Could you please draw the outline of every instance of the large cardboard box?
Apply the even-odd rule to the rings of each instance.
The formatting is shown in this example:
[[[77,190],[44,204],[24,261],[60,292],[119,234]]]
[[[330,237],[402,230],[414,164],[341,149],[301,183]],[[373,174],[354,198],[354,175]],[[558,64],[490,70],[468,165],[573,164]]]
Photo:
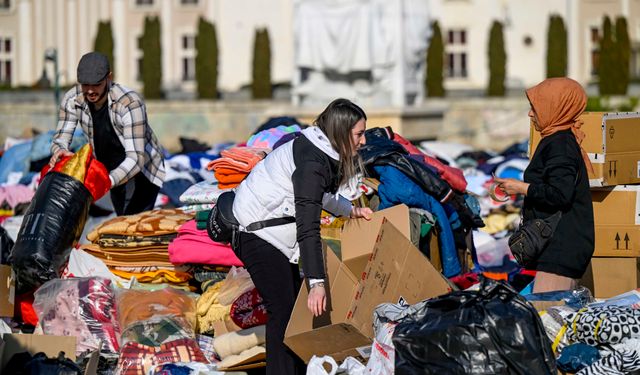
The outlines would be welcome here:
[[[65,356],[75,361],[76,341],[76,337],[70,336],[56,336],[44,335],[22,334],[4,334],[2,337],[4,347],[0,354],[0,373],[10,373],[5,367],[14,354],[25,352],[29,352],[32,356],[39,352],[43,352],[49,357],[57,357],[60,351],[65,352]]]
[[[385,218],[393,224],[406,238],[410,238],[410,216],[408,206],[401,204],[382,210],[375,212],[372,216],[371,220],[359,219],[346,221],[341,234],[341,260],[351,271],[355,275],[359,277],[365,269],[382,223]]]
[[[580,280],[580,284],[590,289],[596,298],[610,298],[640,287],[640,259],[636,258],[604,257],[594,257],[591,261],[590,265],[582,279]]]
[[[12,267],[5,265],[0,265],[0,317],[13,317],[14,313],[15,286],[13,281],[14,279],[12,276]]]
[[[595,249],[594,256],[613,257],[640,257],[640,185],[621,185],[616,187],[594,188],[591,192],[594,212],[595,234]]]
[[[593,187],[640,183],[640,143],[636,141],[640,131],[640,112],[624,113],[586,112],[579,118],[584,122],[581,129],[586,135],[582,146],[588,154],[596,173],[589,173],[590,185]],[[530,156],[533,154],[540,140],[540,135],[531,125],[530,138]]]
[[[377,233],[371,234],[374,238],[370,259],[360,279],[330,250],[326,250],[327,284],[328,296],[327,311],[315,319],[308,310],[307,305],[308,289],[306,285],[302,287],[295,304],[285,335],[285,344],[307,363],[313,355],[330,355],[339,362],[348,356],[366,357],[372,342],[373,333],[372,324],[372,314],[375,307],[384,302],[397,303],[401,300],[411,305],[425,299],[448,293],[451,289],[445,278],[433,267],[429,261],[411,242],[408,238],[389,221],[384,218]]]

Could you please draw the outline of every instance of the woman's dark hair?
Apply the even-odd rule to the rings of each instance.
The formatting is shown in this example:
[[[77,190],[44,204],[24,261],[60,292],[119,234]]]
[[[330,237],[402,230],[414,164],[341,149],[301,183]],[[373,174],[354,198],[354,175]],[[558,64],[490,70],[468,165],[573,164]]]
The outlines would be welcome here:
[[[357,174],[357,170],[361,163],[358,155],[354,149],[357,146],[352,144],[351,131],[359,120],[367,120],[366,114],[360,107],[349,100],[340,98],[331,102],[322,113],[320,113],[314,122],[325,134],[328,138],[332,146],[339,153],[339,172],[341,176],[341,184]]]

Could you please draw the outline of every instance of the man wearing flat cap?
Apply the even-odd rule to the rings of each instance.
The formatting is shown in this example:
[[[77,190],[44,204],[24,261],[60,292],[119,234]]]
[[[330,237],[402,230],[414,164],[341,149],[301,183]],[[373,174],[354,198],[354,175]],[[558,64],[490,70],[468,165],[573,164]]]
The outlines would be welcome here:
[[[79,84],[66,92],[60,104],[59,118],[51,149],[53,155],[50,160],[51,167],[63,156],[70,155],[69,149],[76,126],[80,125],[85,136],[93,148],[97,160],[103,163],[109,172],[111,184],[111,199],[117,215],[129,215],[152,209],[165,176],[164,161],[162,150],[148,122],[145,103],[139,94],[112,81],[112,75],[107,57],[99,52],[90,52],[81,57],[77,70],[77,79]]]

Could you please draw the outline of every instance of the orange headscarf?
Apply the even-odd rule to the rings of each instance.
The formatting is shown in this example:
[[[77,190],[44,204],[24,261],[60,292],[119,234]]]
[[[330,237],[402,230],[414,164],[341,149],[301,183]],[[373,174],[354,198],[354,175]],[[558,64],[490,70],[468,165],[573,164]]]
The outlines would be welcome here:
[[[585,133],[580,129],[583,123],[579,118],[586,108],[587,96],[584,90],[580,84],[574,80],[564,77],[550,78],[527,90],[526,94],[535,113],[542,138],[563,130],[571,129],[580,148],[584,162],[588,169],[593,173],[593,168],[587,154],[581,145],[582,142],[585,137]]]

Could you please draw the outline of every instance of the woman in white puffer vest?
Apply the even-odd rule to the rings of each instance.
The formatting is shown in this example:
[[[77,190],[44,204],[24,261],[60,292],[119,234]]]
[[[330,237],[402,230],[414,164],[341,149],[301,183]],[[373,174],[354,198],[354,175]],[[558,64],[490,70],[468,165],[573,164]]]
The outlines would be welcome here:
[[[298,266],[300,258],[304,275],[309,282],[308,308],[316,317],[326,310],[325,273],[320,234],[320,215],[323,208],[336,216],[363,217],[369,220],[372,212],[369,208],[354,207],[348,199],[340,195],[337,191],[350,191],[357,185],[360,164],[357,149],[365,143],[366,115],[360,107],[346,99],[336,99],[318,116],[313,125],[303,130],[302,135],[272,151],[266,158],[255,166],[249,175],[237,188],[232,212],[240,224],[239,242],[235,251],[244,264],[267,307],[268,317],[266,332],[267,374],[296,374],[305,372],[303,363],[283,343],[286,327],[302,282]],[[283,217],[294,217],[295,221],[286,224],[267,227],[249,232],[245,228],[253,223]]]

